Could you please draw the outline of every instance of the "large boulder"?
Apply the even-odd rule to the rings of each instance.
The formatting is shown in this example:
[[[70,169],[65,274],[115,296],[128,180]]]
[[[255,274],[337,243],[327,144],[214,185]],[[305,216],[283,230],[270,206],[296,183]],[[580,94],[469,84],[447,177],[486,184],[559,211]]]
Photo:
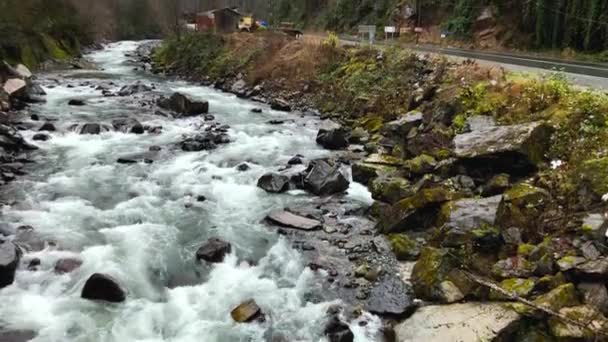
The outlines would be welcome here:
[[[605,332],[608,327],[608,319],[601,313],[588,306],[583,305],[581,306],[569,307],[560,309],[559,314],[572,320],[583,323],[585,325],[578,325],[572,324],[556,317],[551,317],[548,323],[551,334],[560,340],[572,341],[577,340],[591,341],[598,340],[600,332]]]
[[[342,171],[339,163],[324,159],[312,160],[306,171],[306,175],[303,181],[303,187],[315,195],[322,196],[330,195],[343,192],[347,190],[350,183]]]
[[[0,147],[8,151],[33,150],[37,149],[36,147],[31,145],[27,143],[21,135],[14,127],[2,124],[0,124]]]
[[[446,203],[442,206],[440,215],[438,221],[438,225],[442,225],[443,245],[449,247],[457,247],[468,241],[475,239],[479,235],[483,233],[484,228],[490,227],[494,225],[496,218],[497,209],[502,199],[502,195],[486,198],[480,198],[462,199]]]
[[[378,223],[378,227],[381,232],[388,233],[395,233],[415,229],[417,230],[429,228],[435,224],[441,205],[451,200],[454,194],[451,191],[441,186],[422,189],[411,196],[403,199],[387,208],[380,214],[381,218]]]
[[[195,116],[208,113],[209,109],[209,103],[206,101],[199,101],[195,100],[189,96],[181,93],[177,93],[172,94],[170,98],[162,98],[157,101],[158,106],[164,109],[173,111],[177,113],[179,117],[186,117]]]
[[[373,199],[388,203],[393,204],[404,198],[414,195],[414,188],[410,182],[404,178],[398,177],[379,177],[371,181],[370,188]]]
[[[587,282],[578,284],[577,288],[582,295],[583,302],[598,311],[604,314],[608,314],[608,291],[605,284],[600,282]]]
[[[248,301],[244,302],[239,305],[231,311],[231,316],[234,321],[241,323],[247,323],[255,321],[264,321],[264,315],[261,309],[253,299]]]
[[[415,128],[421,125],[423,121],[423,114],[418,111],[411,111],[396,120],[389,122],[384,125],[383,131],[384,135],[397,141],[405,141],[413,128]]]
[[[0,241],[0,288],[2,288],[12,284],[14,280],[15,276],[16,269],[19,263],[21,256],[21,252],[19,248],[11,242],[7,241]]]
[[[272,110],[283,111],[287,112],[291,111],[291,106],[286,100],[278,98],[271,100],[270,105]]]
[[[455,277],[459,263],[453,252],[448,249],[441,249],[430,247],[425,247],[422,251],[418,260],[414,266],[411,277],[411,280],[416,297],[432,301],[449,302],[453,299],[454,293],[461,290],[455,285],[458,281]],[[464,293],[460,292],[460,299],[464,298]]]
[[[279,226],[309,231],[321,228],[322,224],[319,221],[300,216],[287,211],[274,211],[268,215],[266,219],[270,222]]]
[[[472,173],[492,173],[486,169],[497,170],[503,170],[509,174],[526,175],[545,162],[545,154],[549,146],[553,128],[547,124],[540,122],[533,122],[524,124],[508,126],[484,126],[470,132],[458,135],[454,139],[454,153],[464,167]]]
[[[378,164],[363,162],[357,162],[353,164],[351,169],[353,181],[366,185],[367,185],[372,181],[382,175],[386,175],[395,173],[397,169],[396,167],[382,165]]]
[[[320,129],[317,136],[316,141],[317,143],[327,149],[333,150],[346,149],[349,145],[349,131],[343,128],[335,128],[333,129]]]
[[[219,263],[223,261],[226,255],[231,253],[232,249],[231,244],[227,242],[217,238],[210,238],[197,250],[196,255],[196,259],[200,261],[202,260],[211,263]]]
[[[8,79],[4,84],[3,89],[9,96],[10,97],[19,97],[24,95],[27,87],[27,83],[24,80],[16,78],[11,78],[13,79]]]
[[[32,77],[33,75],[31,71],[26,66],[22,64],[19,64],[15,66],[14,70],[16,74],[16,76],[22,79],[26,80]]]
[[[105,274],[95,273],[89,277],[85,284],[81,294],[81,298],[92,300],[99,300],[116,303],[123,302],[126,298],[126,292],[113,277]]]
[[[27,342],[33,340],[37,335],[36,331],[26,330],[10,330],[8,331],[0,331],[0,341],[5,342]]]
[[[432,305],[420,308],[409,318],[395,327],[397,342],[416,342],[420,341],[431,342],[458,341],[494,341],[501,337],[506,338],[517,329],[520,316],[499,303],[466,303],[441,306]]]
[[[290,178],[287,176],[275,173],[266,173],[258,180],[257,185],[260,188],[270,193],[281,193],[290,190]]]

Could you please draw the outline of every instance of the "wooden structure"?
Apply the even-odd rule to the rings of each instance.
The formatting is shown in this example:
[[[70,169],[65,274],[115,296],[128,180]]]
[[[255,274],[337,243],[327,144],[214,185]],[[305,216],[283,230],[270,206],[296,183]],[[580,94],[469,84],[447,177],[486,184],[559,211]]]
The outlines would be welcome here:
[[[243,15],[235,9],[231,8],[221,8],[197,14],[196,17],[196,30],[200,32],[229,33],[236,32],[238,29],[239,21]]]

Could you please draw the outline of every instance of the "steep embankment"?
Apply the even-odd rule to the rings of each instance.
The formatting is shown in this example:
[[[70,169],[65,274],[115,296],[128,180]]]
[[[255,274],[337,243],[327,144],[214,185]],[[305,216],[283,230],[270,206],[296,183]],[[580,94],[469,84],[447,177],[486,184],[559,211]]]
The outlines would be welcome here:
[[[520,338],[536,336],[574,338],[606,335],[608,292],[603,282],[608,276],[608,251],[605,245],[605,204],[602,199],[608,191],[608,153],[605,148],[608,137],[608,99],[605,94],[575,89],[558,75],[524,78],[468,63],[460,64],[414,55],[400,50],[337,46],[333,38],[316,44],[267,34],[223,36],[195,35],[167,42],[156,54],[155,71],[183,75],[254,100],[270,102],[274,108],[320,111],[320,116],[336,118],[344,125],[343,129],[319,132],[318,143],[337,150],[358,143],[368,153],[365,159],[353,162],[353,179],[368,186],[376,201],[368,213],[377,220],[376,234],[388,234],[398,259],[417,261],[411,278],[417,298],[444,305],[462,301],[505,302],[518,314],[505,316],[496,306],[426,307],[397,327],[398,338],[425,338],[411,335],[430,313],[471,312],[495,324],[494,333],[512,333],[513,322],[523,325],[516,333]],[[479,326],[468,326],[468,332],[478,332]],[[457,332],[446,329],[446,337]],[[484,324],[482,319],[469,325]]]

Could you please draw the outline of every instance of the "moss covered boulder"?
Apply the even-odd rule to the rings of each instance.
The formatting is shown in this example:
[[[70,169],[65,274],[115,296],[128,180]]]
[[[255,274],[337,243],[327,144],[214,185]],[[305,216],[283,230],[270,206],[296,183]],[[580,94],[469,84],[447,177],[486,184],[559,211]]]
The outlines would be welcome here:
[[[506,229],[513,227],[517,227],[521,229],[525,239],[538,234],[537,223],[538,219],[550,197],[549,193],[545,190],[525,183],[520,183],[506,192],[497,210],[496,225],[501,228]]]
[[[529,297],[534,289],[536,283],[534,279],[530,278],[510,278],[504,280],[500,283],[500,287],[506,291],[517,296],[525,298]],[[496,291],[491,291],[490,295],[490,299],[495,300],[506,300],[509,299],[502,294]]]
[[[405,162],[404,166],[411,174],[418,175],[423,175],[431,172],[437,167],[437,162],[435,158],[426,154],[423,154],[419,156]]]
[[[421,125],[423,120],[423,114],[418,111],[411,111],[396,120],[389,122],[384,125],[383,132],[384,135],[396,141],[405,141],[411,130]]]
[[[422,189],[412,196],[403,199],[393,205],[382,213],[378,223],[378,228],[381,232],[388,233],[396,233],[411,230],[423,230],[435,225],[441,205],[454,197],[454,193],[445,187],[439,186]]]
[[[451,272],[458,269],[459,264],[453,252],[448,249],[440,249],[431,247],[427,247],[422,250],[419,259],[414,266],[411,279],[416,297],[428,300],[444,302],[455,301],[463,298],[465,294],[457,287],[450,277]]]
[[[480,127],[468,133],[457,135],[454,139],[455,153],[456,157],[463,159],[493,160],[498,163],[509,162],[517,162],[510,167],[526,164],[533,166],[538,166],[545,161],[545,154],[550,144],[550,138],[553,131],[552,127],[547,124],[540,122],[533,122],[524,124],[508,126],[486,126]]]
[[[393,204],[404,198],[414,195],[413,187],[409,181],[400,177],[380,177],[371,181],[370,188],[373,199]]]
[[[521,278],[526,278],[532,276],[535,268],[533,263],[532,263],[525,258],[518,256],[514,256],[498,261],[492,268],[492,272],[495,277],[504,279],[516,277]]]
[[[568,283],[561,285],[547,293],[540,296],[535,299],[534,303],[545,308],[555,311],[561,310],[562,308],[575,306],[580,304],[575,286],[571,283]]]
[[[387,237],[390,243],[393,251],[398,260],[407,261],[414,261],[420,254],[420,244],[415,240],[411,238],[405,234],[391,234]]]
[[[372,181],[380,176],[385,175],[393,174],[397,172],[397,168],[395,167],[378,164],[362,162],[358,162],[352,165],[352,176],[354,181],[362,184],[367,185]]]

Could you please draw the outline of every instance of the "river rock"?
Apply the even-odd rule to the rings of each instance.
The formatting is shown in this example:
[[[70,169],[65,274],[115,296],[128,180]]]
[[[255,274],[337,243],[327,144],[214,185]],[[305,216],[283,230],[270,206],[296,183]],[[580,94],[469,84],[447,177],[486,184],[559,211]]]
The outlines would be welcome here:
[[[126,85],[121,88],[118,93],[119,96],[127,96],[132,95],[138,93],[152,91],[152,87],[143,83],[140,81],[136,81],[136,82],[130,85]]]
[[[488,227],[493,226],[496,219],[496,215],[498,207],[503,197],[499,195],[493,197],[485,198],[463,199],[446,203],[442,207],[438,225],[443,225],[442,231],[444,235],[442,245],[448,247],[458,247],[466,242],[476,238],[483,238],[478,235],[483,233],[483,227]],[[498,230],[495,234],[498,235]]]
[[[585,324],[585,327],[580,325],[570,324],[556,317],[550,317],[548,324],[552,335],[562,341],[571,341],[578,340],[591,341],[600,339],[597,332],[605,331],[608,327],[608,321],[604,315],[590,307],[584,306],[579,306],[563,308],[558,311],[560,315]]]
[[[112,125],[116,131],[121,131],[126,133],[143,134],[145,131],[143,125],[137,120],[132,118],[123,118],[117,119],[112,120]]]
[[[372,198],[389,204],[393,204],[404,198],[414,195],[414,188],[410,182],[404,178],[391,176],[382,176],[372,180],[369,187],[372,194]]]
[[[331,315],[330,319],[326,324],[324,331],[324,333],[327,338],[329,342],[354,342],[354,335],[347,324],[342,322],[337,315]]]
[[[380,219],[378,225],[378,229],[385,233],[394,233],[403,232],[414,229],[419,230],[429,228],[435,224],[442,205],[452,199],[453,194],[450,190],[440,186],[421,189],[414,195],[403,199],[391,206],[387,208],[380,213]]]
[[[275,173],[266,173],[258,180],[257,185],[260,188],[270,193],[280,193],[288,191],[290,188],[290,178],[287,176]]]
[[[69,273],[79,268],[82,264],[82,260],[77,259],[73,258],[64,258],[58,260],[55,265],[54,270],[56,273],[61,274]]]
[[[81,126],[80,127],[79,134],[84,135],[97,135],[101,133],[102,132],[109,131],[109,128],[101,124],[97,123],[86,123]]]
[[[51,139],[51,136],[47,134],[43,133],[36,133],[32,138],[32,140],[37,141],[47,141]]]
[[[264,316],[261,309],[253,299],[248,301],[244,302],[235,308],[231,312],[231,316],[234,321],[241,323],[247,323],[259,320],[264,321]]]
[[[365,305],[365,310],[381,316],[388,316],[399,317],[406,316],[411,313],[417,308],[414,302],[414,298],[411,287],[405,285],[400,278],[389,275],[381,275],[379,280],[375,282],[371,290],[367,301]]]
[[[322,225],[320,221],[315,220],[300,216],[294,214],[287,211],[274,211],[265,218],[270,222],[279,226],[297,229],[304,230],[311,230],[320,229]]]
[[[146,164],[151,164],[155,161],[158,156],[157,151],[145,151],[147,152],[128,154],[130,155],[123,155],[117,159],[117,163],[122,164],[134,164],[142,162]]]
[[[239,79],[241,80],[237,80],[235,83],[234,82],[230,88],[230,92],[237,95],[237,96],[242,98],[246,96],[248,91],[247,88],[247,84],[244,79]]]
[[[274,99],[270,102],[271,109],[279,111],[283,111],[287,112],[291,111],[291,106],[286,100],[278,98]]]
[[[22,64],[18,64],[14,69],[16,76],[24,80],[26,80],[32,77],[33,75],[31,71],[24,65]]]
[[[395,327],[398,342],[416,342],[420,341],[431,342],[460,341],[492,341],[501,336],[507,336],[517,328],[520,317],[517,313],[506,308],[502,303],[466,303],[441,306],[433,305],[420,308],[409,318]]]
[[[86,104],[84,100],[80,99],[72,99],[68,101],[68,105],[73,106],[84,106]]]
[[[211,238],[197,250],[196,255],[196,259],[200,261],[203,260],[210,263],[221,263],[224,259],[226,255],[231,253],[232,249],[231,244],[217,238]]]
[[[27,342],[32,340],[36,337],[37,333],[35,331],[25,330],[17,330],[13,331],[0,331],[0,341],[5,342]]]
[[[123,302],[126,298],[126,292],[113,277],[104,274],[96,273],[89,277],[85,284],[81,294],[81,298],[92,300],[99,300],[116,303]]]
[[[320,159],[311,161],[306,171],[306,175],[303,181],[304,188],[314,194],[320,196],[325,196],[343,192],[347,190],[349,186],[349,182],[345,175],[342,172],[339,164],[330,160]]]
[[[11,285],[13,283],[15,276],[15,272],[20,260],[21,256],[21,252],[18,247],[9,241],[0,241],[0,289],[7,286]]]
[[[46,122],[37,130],[40,131],[47,131],[52,132],[56,131],[56,127],[50,122]]]
[[[346,149],[349,145],[349,133],[347,129],[341,128],[337,128],[333,129],[320,129],[317,136],[316,141],[317,143],[327,149],[333,150]]]
[[[458,267],[458,262],[449,249],[441,249],[430,247],[425,247],[421,252],[420,256],[412,271],[411,280],[416,297],[432,301],[447,302],[448,294],[443,291],[447,289],[451,291],[453,282],[452,275],[452,271]],[[452,282],[449,287],[445,285],[447,281]]]
[[[42,87],[38,84],[31,81],[27,81],[27,86],[23,95],[21,98],[24,101],[30,103],[42,103],[46,102],[45,97],[46,93]]]
[[[533,122],[524,124],[508,126],[485,126],[468,133],[457,135],[454,139],[454,154],[467,169],[473,173],[478,172],[480,168],[490,167],[495,170],[504,170],[511,174],[525,175],[544,163],[546,152],[550,143],[550,139],[553,129],[547,124],[540,122]]]
[[[201,101],[195,100],[189,96],[178,92],[172,94],[170,98],[162,98],[157,101],[158,106],[164,109],[173,111],[177,113],[179,117],[186,117],[195,116],[208,113],[209,109],[209,103],[206,101]]]

